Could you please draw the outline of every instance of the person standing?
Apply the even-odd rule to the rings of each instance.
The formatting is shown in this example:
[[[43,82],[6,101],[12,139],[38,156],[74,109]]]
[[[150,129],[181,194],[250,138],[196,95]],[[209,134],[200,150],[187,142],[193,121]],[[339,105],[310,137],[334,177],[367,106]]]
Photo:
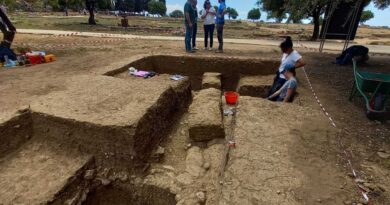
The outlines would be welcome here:
[[[198,16],[197,4],[197,0],[193,0],[193,6],[195,17],[195,19],[193,23],[193,27],[192,42],[192,49],[194,50],[198,50],[198,48],[196,46],[197,29]]]
[[[195,0],[187,0],[186,5],[185,3],[184,10],[185,16],[184,20],[186,32],[185,33],[185,44],[186,52],[191,53],[195,52],[194,51],[192,48],[191,43],[191,41],[193,33],[193,26],[195,19],[195,12],[193,8],[193,1]]]
[[[204,33],[205,31],[204,40],[205,50],[207,50],[207,49],[211,51],[213,47],[213,36],[215,28],[215,19],[216,13],[215,9],[211,6],[211,4],[209,0],[206,0],[204,3],[204,8],[201,12],[201,17],[204,21]],[[210,36],[210,47],[208,47],[208,39]]]
[[[216,20],[217,34],[219,45],[219,47],[217,51],[219,53],[223,53],[223,33],[225,21],[226,7],[225,0],[218,0],[219,4]]]

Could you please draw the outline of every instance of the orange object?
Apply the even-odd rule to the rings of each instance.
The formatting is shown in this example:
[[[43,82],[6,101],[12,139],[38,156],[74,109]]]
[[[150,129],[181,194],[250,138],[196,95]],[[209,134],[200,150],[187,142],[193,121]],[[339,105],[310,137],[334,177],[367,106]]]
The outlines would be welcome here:
[[[52,54],[48,55],[47,54],[44,58],[46,63],[52,62],[56,61],[56,57]]]
[[[234,105],[236,104],[238,100],[239,94],[235,92],[226,92],[224,93],[227,104]]]

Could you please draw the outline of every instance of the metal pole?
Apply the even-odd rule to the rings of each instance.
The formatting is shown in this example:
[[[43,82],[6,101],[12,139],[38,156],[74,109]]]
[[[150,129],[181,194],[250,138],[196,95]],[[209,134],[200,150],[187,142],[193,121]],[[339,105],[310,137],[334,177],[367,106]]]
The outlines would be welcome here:
[[[348,48],[354,27],[358,16],[359,10],[363,1],[364,0],[359,0],[356,5],[355,8],[352,19],[349,29],[348,33],[344,46],[343,51],[344,51]]]
[[[333,1],[331,5],[330,11],[328,16],[327,17],[324,29],[324,32],[322,34],[321,41],[320,45],[319,52],[322,53],[324,46],[326,38],[326,37],[328,30],[331,18],[332,18],[335,8],[336,10],[337,5],[337,1]]]

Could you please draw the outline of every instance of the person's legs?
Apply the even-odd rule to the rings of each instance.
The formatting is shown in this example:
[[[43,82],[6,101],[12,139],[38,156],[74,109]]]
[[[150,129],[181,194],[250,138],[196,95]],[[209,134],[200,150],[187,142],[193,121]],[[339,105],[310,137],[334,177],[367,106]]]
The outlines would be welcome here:
[[[210,48],[213,48],[213,34],[215,29],[215,25],[213,24],[211,25],[210,26]]]
[[[275,79],[273,84],[268,94],[268,96],[270,96],[279,90],[284,84],[287,80],[282,78],[277,77],[279,78]],[[279,96],[277,96],[275,97],[269,100],[274,101],[276,101],[277,100]]]
[[[192,28],[190,28],[187,24],[186,26],[185,41],[185,47],[187,52],[193,51],[192,50],[191,44]]]
[[[3,40],[0,45],[10,48],[12,43],[13,42],[16,31],[16,29],[13,25],[9,19],[4,12],[0,10],[0,29],[4,36],[3,35]]]
[[[223,50],[223,29],[224,25],[222,24],[217,24],[217,35],[219,43],[219,47],[218,50],[221,51]]]
[[[204,25],[204,45],[206,49],[208,46],[208,41],[209,27],[210,29],[209,25]]]
[[[192,47],[195,48],[196,46],[196,42],[197,28],[197,23],[194,23],[193,25],[192,32],[193,30],[192,35]]]

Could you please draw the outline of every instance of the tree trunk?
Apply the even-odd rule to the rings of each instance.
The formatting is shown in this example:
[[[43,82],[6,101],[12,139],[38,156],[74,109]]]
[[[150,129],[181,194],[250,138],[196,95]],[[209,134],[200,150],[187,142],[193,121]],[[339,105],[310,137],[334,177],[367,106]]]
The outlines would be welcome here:
[[[95,17],[94,13],[95,5],[95,0],[86,0],[86,4],[87,10],[88,10],[90,15],[88,23],[91,25],[96,25]]]
[[[320,30],[320,11],[319,11],[316,9],[313,13],[313,18],[314,28],[311,40],[314,41],[316,41],[318,38]]]

